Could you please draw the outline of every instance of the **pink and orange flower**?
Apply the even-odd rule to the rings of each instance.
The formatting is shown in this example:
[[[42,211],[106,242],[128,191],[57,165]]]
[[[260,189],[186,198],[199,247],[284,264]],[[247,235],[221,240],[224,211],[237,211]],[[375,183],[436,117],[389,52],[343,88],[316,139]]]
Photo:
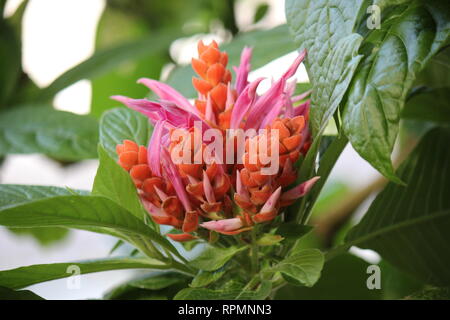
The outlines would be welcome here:
[[[235,68],[236,80],[232,83],[232,73],[227,69],[228,54],[220,51],[215,40],[206,46],[201,40],[198,44],[198,58],[192,58],[192,66],[198,77],[193,78],[192,83],[199,96],[192,103],[169,85],[150,79],[142,79],[138,81],[151,89],[159,98],[158,102],[118,96],[112,98],[145,115],[155,127],[148,146],[138,146],[135,142],[126,140],[116,148],[120,165],[128,171],[135,184],[144,207],[156,223],[172,226],[183,231],[179,234],[167,234],[175,241],[188,241],[196,238],[199,227],[226,235],[233,235],[250,230],[255,224],[269,222],[282,212],[284,208],[303,196],[312,188],[318,177],[294,186],[297,176],[296,161],[307,152],[311,143],[311,137],[308,126],[309,100],[302,102],[309,93],[294,95],[295,80],[290,81],[306,55],[305,51],[300,53],[288,70],[262,96],[256,93],[262,77],[250,83],[248,79],[252,52],[251,48],[244,48],[239,66]],[[197,145],[193,143],[197,128],[193,125],[198,120],[203,128],[213,128],[224,132],[224,140],[228,139],[225,131],[231,129],[266,129],[265,133],[246,138],[241,161],[225,164],[219,161],[193,161],[197,154],[203,153],[209,142],[203,140]],[[249,145],[264,138],[277,144],[279,169],[269,174],[263,171],[269,164],[261,162],[259,148],[253,156]],[[173,149],[188,144],[188,148],[182,148],[185,158],[192,160],[187,163],[176,163],[171,156]],[[173,137],[172,133],[181,128],[188,133],[183,137]]]

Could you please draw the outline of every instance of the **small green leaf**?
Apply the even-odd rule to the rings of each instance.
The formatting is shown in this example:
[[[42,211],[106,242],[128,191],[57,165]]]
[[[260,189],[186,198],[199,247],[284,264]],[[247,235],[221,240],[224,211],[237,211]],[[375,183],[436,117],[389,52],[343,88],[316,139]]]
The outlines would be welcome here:
[[[192,282],[191,281],[190,287],[197,288],[206,286],[220,279],[225,273],[225,267],[222,267],[217,270],[213,271],[205,271],[201,270],[195,277]]]
[[[268,271],[281,272],[286,281],[296,285],[304,285],[308,287],[312,287],[317,282],[320,277],[324,262],[324,256],[318,249],[302,249],[295,252],[270,269]]]
[[[270,294],[272,286],[270,281],[262,281],[259,287],[256,291],[250,291],[232,290],[234,289],[226,290],[213,290],[202,288],[187,288],[180,291],[174,298],[174,300],[232,300],[236,299],[245,300],[263,300]]]
[[[267,13],[269,8],[269,5],[265,3],[264,3],[260,5],[259,5],[256,10],[254,15],[253,22],[254,23],[260,22],[261,18],[262,20]]]
[[[9,270],[0,271],[0,285],[12,289],[20,289],[38,283],[68,277],[73,275],[72,268],[79,268],[81,275],[91,273],[111,270],[128,269],[168,269],[169,267],[161,262],[153,259],[145,258],[138,259],[138,258],[119,257],[115,258],[111,258],[65,263],[43,264],[27,266]]]
[[[210,247],[204,251],[197,257],[193,260],[189,264],[201,270],[209,271],[213,271],[218,269],[224,265],[228,261],[237,253],[247,249],[247,247],[243,247],[239,248],[235,247],[223,248],[216,248]]]
[[[131,212],[135,216],[141,220],[143,220],[146,213],[142,206],[137,194],[136,188],[130,177],[129,173],[122,169],[119,164],[108,155],[101,145],[98,146],[98,153],[100,162],[94,182],[92,194],[107,197]]]
[[[123,140],[127,139],[133,141],[139,145],[147,146],[150,137],[152,132],[152,128],[147,118],[138,112],[125,108],[115,108],[104,113],[100,121],[100,143],[112,159],[117,159],[116,146],[123,143]]]
[[[269,246],[277,244],[285,239],[280,235],[276,235],[267,233],[265,234],[263,234],[258,240],[257,238],[256,244],[260,246]]]

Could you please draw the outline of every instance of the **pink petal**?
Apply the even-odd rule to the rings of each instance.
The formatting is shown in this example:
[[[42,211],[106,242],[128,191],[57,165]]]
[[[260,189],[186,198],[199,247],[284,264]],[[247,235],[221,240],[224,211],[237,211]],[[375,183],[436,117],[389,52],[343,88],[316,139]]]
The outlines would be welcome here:
[[[153,174],[158,175],[156,176],[161,177],[160,159],[161,149],[162,145],[161,140],[164,127],[164,121],[158,121],[155,125],[149,144],[147,151],[148,163]]]
[[[208,176],[204,170],[203,172],[203,184],[204,192],[206,199],[208,203],[214,203],[216,202],[213,188],[212,187],[211,183]]]
[[[291,101],[294,103],[302,100],[306,98],[311,94],[312,90],[309,90],[299,95],[295,96],[294,95],[291,99]]]
[[[307,54],[307,52],[305,48],[297,57],[289,68],[282,77],[286,79],[287,79],[293,76],[302,62],[305,58]]]
[[[199,225],[204,228],[215,231],[221,232],[225,232],[237,230],[243,226],[243,224],[240,218],[230,218],[232,219],[227,219],[211,221],[205,222]]]
[[[172,160],[168,151],[164,148],[162,148],[161,153],[161,159],[164,170],[164,172],[167,176],[167,178],[171,183],[174,188],[176,193],[178,197],[182,203],[184,208],[187,212],[192,211],[191,205],[189,199],[182,181],[178,171]]]
[[[208,122],[209,121],[214,124],[216,123],[215,118],[214,111],[213,113],[212,100],[210,94],[208,94],[205,113],[205,118]]]
[[[308,193],[313,186],[319,178],[321,177],[317,176],[308,180],[288,191],[283,193],[281,197],[283,201],[284,200],[294,200],[299,198],[303,196]]]
[[[139,112],[143,114],[149,118],[154,122],[162,119],[158,116],[158,111],[162,108],[160,104],[144,99],[134,99],[123,96],[117,95],[115,96],[111,96],[111,99],[115,100],[122,103],[129,108]]]
[[[236,193],[244,197],[249,200],[250,198],[247,188],[243,185],[241,179],[239,170],[237,170],[236,175]]]
[[[145,78],[141,78],[137,82],[143,84],[148,87],[158,95],[160,99],[170,101],[174,103],[179,107],[195,115],[200,116],[198,110],[193,106],[191,104],[188,100],[177,91],[173,88],[166,84],[159,82],[155,80]]]
[[[234,69],[236,73],[236,79],[235,88],[238,94],[239,95],[240,95],[248,84],[248,76],[250,69],[250,62],[252,55],[252,49],[245,46],[241,54],[240,64],[238,68],[234,68]]]
[[[230,126],[231,129],[237,129],[247,112],[251,107],[255,101],[257,87],[264,78],[258,78],[247,86],[244,90],[239,96],[232,111]]]
[[[279,101],[284,99],[284,92],[286,84],[287,79],[293,76],[306,55],[305,49],[295,60],[289,68],[278,81],[276,81],[268,91],[260,97],[251,110],[248,118],[246,124],[246,129],[251,128],[257,129],[262,127],[261,125],[262,119],[261,115],[266,113]]]
[[[285,99],[275,102],[277,103],[270,109],[270,110],[264,118],[264,119],[261,123],[260,128],[264,128],[268,125],[272,123],[279,115],[282,107],[284,103]]]
[[[269,212],[273,211],[278,200],[281,194],[281,187],[279,187],[276,191],[272,193],[272,194],[261,209],[260,212],[261,213]]]
[[[230,108],[234,106],[235,102],[233,92],[231,86],[231,82],[229,82],[227,86],[227,98],[226,103],[225,110],[229,110]]]
[[[307,100],[306,102],[296,107],[294,107],[294,117],[297,116],[301,115],[305,116],[307,113],[310,107],[310,100]]]

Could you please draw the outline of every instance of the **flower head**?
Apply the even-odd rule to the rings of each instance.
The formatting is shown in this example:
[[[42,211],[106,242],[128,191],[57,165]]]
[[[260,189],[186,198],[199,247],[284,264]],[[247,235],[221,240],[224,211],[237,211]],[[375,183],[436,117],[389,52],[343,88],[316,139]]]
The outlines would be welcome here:
[[[289,81],[306,55],[306,51],[302,51],[285,73],[261,96],[256,91],[263,78],[249,82],[248,77],[252,52],[251,48],[244,48],[239,66],[235,68],[236,81],[232,82],[232,73],[227,69],[228,57],[227,52],[221,52],[215,40],[206,46],[201,40],[198,44],[198,58],[192,58],[192,66],[197,75],[191,81],[198,94],[193,104],[174,89],[163,83],[148,79],[140,79],[139,83],[146,85],[159,97],[159,101],[113,96],[116,100],[145,115],[154,126],[153,134],[148,146],[139,146],[128,139],[116,147],[120,165],[129,172],[135,184],[143,204],[156,223],[172,226],[184,232],[168,236],[175,241],[188,241],[197,238],[198,228],[229,235],[248,231],[256,224],[271,221],[298,198],[304,196],[317,181],[317,177],[293,187],[297,177],[295,162],[308,151],[311,141],[308,125],[309,101],[301,103],[309,93],[294,96],[295,81]],[[247,130],[244,135],[229,135],[230,130]],[[201,135],[204,129],[211,130],[208,134]]]

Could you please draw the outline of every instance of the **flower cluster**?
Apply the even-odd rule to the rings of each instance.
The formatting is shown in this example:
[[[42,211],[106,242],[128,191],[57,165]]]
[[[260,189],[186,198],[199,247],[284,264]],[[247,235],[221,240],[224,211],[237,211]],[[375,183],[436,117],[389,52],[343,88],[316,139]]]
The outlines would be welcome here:
[[[235,68],[236,80],[232,83],[232,73],[227,69],[228,54],[220,51],[215,40],[206,46],[201,40],[198,44],[198,59],[192,58],[192,67],[198,76],[191,80],[199,96],[192,103],[169,85],[150,79],[142,79],[138,81],[151,89],[159,98],[159,102],[118,96],[112,98],[148,117],[155,128],[147,148],[128,140],[117,146],[119,164],[131,174],[143,204],[155,222],[181,229],[182,233],[167,235],[177,241],[188,241],[196,238],[198,227],[228,235],[234,235],[251,229],[255,224],[271,221],[287,206],[307,193],[319,177],[314,178],[295,186],[297,175],[295,162],[308,151],[311,141],[308,125],[309,101],[303,102],[309,93],[295,95],[295,79],[288,81],[295,73],[307,52],[300,53],[288,70],[261,96],[256,93],[262,78],[249,83],[248,78],[252,49],[244,48],[239,66]],[[201,134],[205,130],[214,130],[222,135],[215,135],[216,148],[211,152],[212,141]],[[251,132],[240,137],[228,133],[234,131],[244,130]],[[177,160],[177,156],[185,160]]]

